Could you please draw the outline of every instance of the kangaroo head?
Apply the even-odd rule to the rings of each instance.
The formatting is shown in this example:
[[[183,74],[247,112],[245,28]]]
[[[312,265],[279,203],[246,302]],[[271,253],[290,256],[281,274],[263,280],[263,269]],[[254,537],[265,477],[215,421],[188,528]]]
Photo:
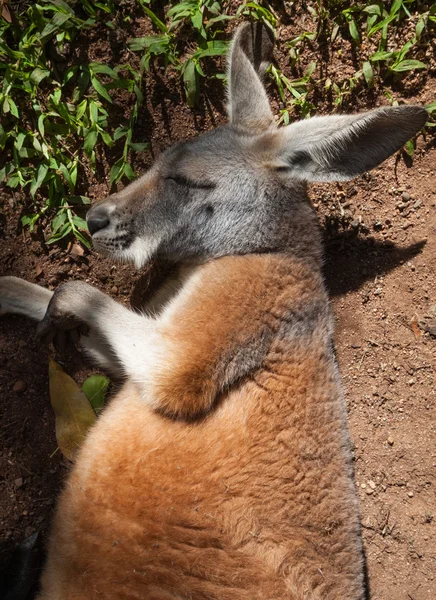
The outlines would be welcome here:
[[[425,109],[415,106],[384,107],[362,114],[315,117],[281,128],[276,127],[261,78],[272,55],[273,35],[266,25],[246,23],[238,29],[233,39],[228,60],[229,104],[229,124],[190,140],[176,144],[163,153],[147,173],[121,191],[99,202],[88,211],[87,222],[96,248],[122,260],[132,260],[139,267],[152,257],[161,257],[174,262],[202,261],[225,255],[290,249],[306,236],[305,223],[314,230],[314,218],[307,200],[305,182],[347,180],[375,167],[403,146],[425,123],[427,116]]]

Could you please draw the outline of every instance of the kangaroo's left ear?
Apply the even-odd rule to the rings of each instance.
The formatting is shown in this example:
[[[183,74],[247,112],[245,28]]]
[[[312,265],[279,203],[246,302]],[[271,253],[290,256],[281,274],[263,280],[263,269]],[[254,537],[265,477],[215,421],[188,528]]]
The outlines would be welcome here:
[[[399,149],[422,128],[429,116],[423,107],[412,106],[384,107],[366,113],[351,115],[316,117],[298,122],[276,132],[278,152],[272,166],[296,178],[311,181],[332,181],[347,180],[374,168]]]
[[[252,23],[245,23],[238,28],[233,38],[228,59],[228,80],[229,96],[228,111],[231,124],[249,134],[259,133],[274,125],[274,120],[262,79],[268,65],[271,60],[274,44],[274,35],[272,29],[259,21]]]

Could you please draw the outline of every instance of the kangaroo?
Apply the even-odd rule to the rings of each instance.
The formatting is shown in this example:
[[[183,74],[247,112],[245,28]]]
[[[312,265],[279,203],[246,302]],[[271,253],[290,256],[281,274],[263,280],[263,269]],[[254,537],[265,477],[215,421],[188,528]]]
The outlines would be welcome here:
[[[80,336],[80,344],[97,364],[126,378],[124,386],[105,409],[82,446],[57,506],[39,600],[361,600],[365,597],[364,560],[348,430],[340,378],[334,352],[332,318],[322,273],[323,253],[318,220],[306,193],[307,182],[346,180],[373,168],[402,147],[426,122],[426,110],[416,106],[383,107],[363,114],[316,117],[277,129],[261,79],[273,51],[273,35],[265,25],[245,23],[235,32],[228,58],[229,124],[167,149],[146,174],[122,190],[93,205],[86,220],[96,249],[117,259],[133,261],[138,268],[152,258],[180,266],[178,278],[158,292],[152,311],[137,314],[82,281],[69,281],[53,292],[10,276],[0,279],[1,313],[19,313],[40,321],[37,331],[43,340],[71,331]]]

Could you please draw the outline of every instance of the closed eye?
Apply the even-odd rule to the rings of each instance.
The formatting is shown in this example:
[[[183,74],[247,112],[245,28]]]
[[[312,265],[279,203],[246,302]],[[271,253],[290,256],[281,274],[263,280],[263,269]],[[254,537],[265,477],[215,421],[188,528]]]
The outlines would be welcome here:
[[[165,177],[165,180],[173,181],[178,185],[185,187],[201,189],[214,189],[216,186],[216,184],[207,181],[201,182],[195,181],[184,176],[180,175],[176,175],[170,176]]]

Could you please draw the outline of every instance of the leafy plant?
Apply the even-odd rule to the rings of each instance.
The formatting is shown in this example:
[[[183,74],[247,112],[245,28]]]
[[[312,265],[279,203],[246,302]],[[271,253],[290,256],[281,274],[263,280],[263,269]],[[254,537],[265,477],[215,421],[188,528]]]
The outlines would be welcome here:
[[[316,68],[316,62],[311,62],[308,68],[306,75],[298,79],[290,80],[273,65],[270,68],[270,72],[277,86],[281,100],[287,103],[287,96],[286,92],[290,92],[290,104],[297,109],[302,118],[308,117],[315,108],[313,104],[309,102],[307,97],[310,90],[310,85],[312,82],[312,75]],[[289,109],[285,109],[281,111],[281,117],[279,122],[283,121],[286,125],[289,124]]]
[[[157,17],[147,4],[146,0],[139,0],[146,14],[160,33],[155,35],[132,39],[129,44],[130,51],[144,51],[140,62],[142,70],[149,71],[151,58],[162,56],[165,68],[170,65],[180,72],[183,81],[188,104],[192,107],[198,102],[200,91],[200,79],[206,76],[202,65],[205,58],[222,56],[228,52],[228,42],[214,39],[218,29],[219,24],[228,19],[234,18],[220,12],[221,6],[219,2],[208,0],[187,0],[175,4],[167,11],[165,23]],[[190,44],[191,48],[186,54],[178,41],[181,28],[188,23],[193,31],[193,40]],[[214,77],[224,77],[219,74]]]
[[[399,50],[390,52],[382,51],[378,51],[371,55],[370,60],[372,62],[385,62],[389,71],[396,73],[426,68],[426,66],[422,61],[404,58],[416,42],[416,38],[408,42]]]
[[[32,4],[26,11],[17,14],[11,24],[5,20],[0,21],[0,66],[2,77],[0,92],[0,110],[2,117],[0,128],[0,144],[5,160],[0,172],[0,183],[4,180],[9,188],[21,188],[30,194],[34,211],[22,217],[22,224],[32,230],[43,215],[52,216],[51,231],[46,240],[50,244],[72,234],[85,245],[90,245],[86,236],[86,223],[80,215],[80,205],[89,204],[89,198],[77,192],[78,179],[96,168],[96,147],[99,142],[108,147],[119,146],[117,140],[123,139],[122,156],[116,162],[111,173],[111,183],[116,183],[125,175],[132,180],[133,172],[128,159],[129,150],[144,150],[147,146],[132,143],[133,128],[142,102],[141,75],[128,66],[113,68],[96,62],[67,68],[63,73],[59,72],[53,57],[62,58],[67,43],[73,43],[81,31],[96,26],[96,18],[102,10],[106,15],[114,10],[113,2],[84,2],[83,7],[91,17],[83,18],[77,16],[73,7],[62,0],[42,0],[37,4]],[[110,91],[114,89],[128,89],[135,97],[130,119],[111,134],[108,122],[108,108],[113,102]],[[121,77],[120,72],[127,72],[129,77]]]
[[[0,183],[25,192],[27,199],[21,224],[31,230],[48,222],[46,242],[51,244],[73,235],[85,245],[89,244],[83,214],[85,205],[90,203],[86,190],[91,173],[100,167],[106,154],[111,165],[109,176],[110,185],[133,179],[132,156],[148,149],[148,144],[135,142],[134,134],[143,101],[142,86],[144,78],[158,65],[173,70],[182,80],[187,104],[194,108],[199,102],[205,78],[226,78],[214,61],[227,52],[229,35],[224,30],[229,21],[245,18],[263,21],[275,30],[280,22],[270,2],[258,0],[230,3],[219,0],[171,0],[164,5],[153,0],[137,0],[137,8],[153,28],[152,34],[125,42],[126,30],[123,36],[124,50],[139,56],[132,61],[123,59],[124,64],[71,60],[70,55],[95,28],[107,28],[108,32],[130,27],[132,18],[123,5],[112,0],[40,0],[36,3],[17,3],[8,18],[0,18],[0,166]],[[392,86],[409,72],[425,70],[424,53],[435,33],[436,5],[412,0],[400,0],[351,3],[344,0],[317,0],[307,6],[314,26],[285,43],[289,51],[289,65],[271,66],[269,72],[282,103],[280,121],[289,124],[292,110],[304,117],[315,114],[323,95],[339,109],[370,88],[394,98]],[[320,44],[334,44],[341,34],[352,41],[355,72],[343,79],[325,73],[323,59],[318,60],[318,80],[314,79],[316,63],[304,60],[306,51],[317,52]],[[128,114],[118,117],[117,99],[128,92],[130,101]],[[430,104],[428,128],[434,127],[434,108]],[[402,47],[397,46],[398,33],[408,32]],[[332,48],[338,58],[343,49]]]

